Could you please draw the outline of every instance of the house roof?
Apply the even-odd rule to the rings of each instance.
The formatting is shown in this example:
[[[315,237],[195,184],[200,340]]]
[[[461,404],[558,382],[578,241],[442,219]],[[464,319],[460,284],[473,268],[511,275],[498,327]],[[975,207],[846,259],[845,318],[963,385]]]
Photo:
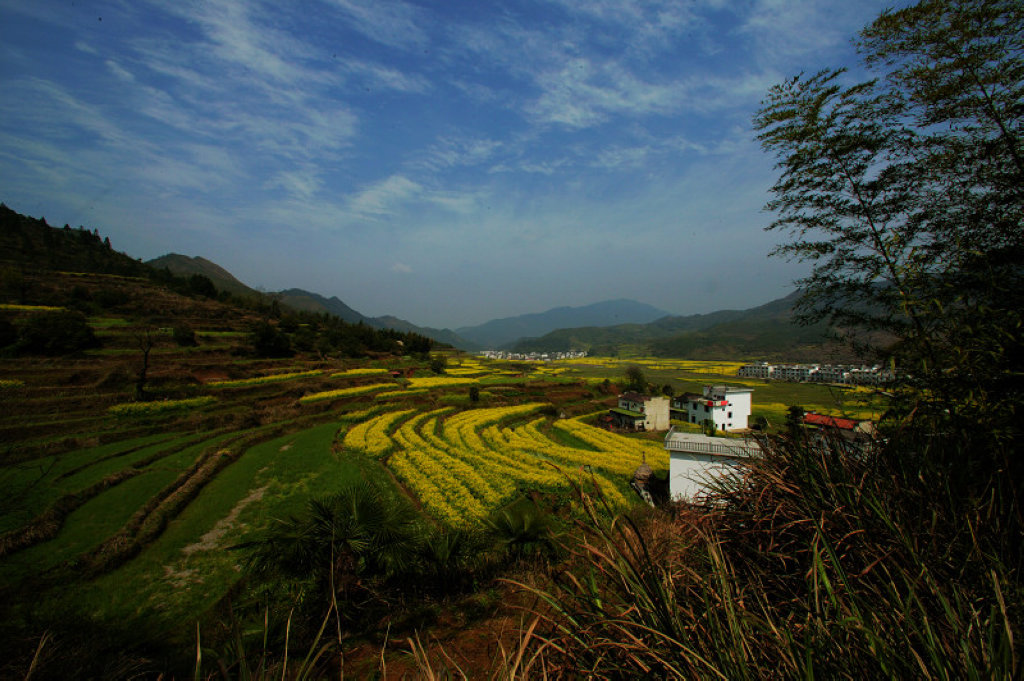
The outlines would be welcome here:
[[[844,430],[854,430],[857,426],[859,422],[856,420],[819,414],[811,412],[804,415],[803,420],[804,424],[826,427],[832,427]]]
[[[648,401],[652,398],[648,395],[641,394],[635,391],[628,391],[619,396],[621,399],[625,399],[629,401],[638,402],[644,402]]]
[[[616,407],[609,410],[610,412],[622,415],[628,417],[636,419],[646,419],[645,414],[639,412]]]

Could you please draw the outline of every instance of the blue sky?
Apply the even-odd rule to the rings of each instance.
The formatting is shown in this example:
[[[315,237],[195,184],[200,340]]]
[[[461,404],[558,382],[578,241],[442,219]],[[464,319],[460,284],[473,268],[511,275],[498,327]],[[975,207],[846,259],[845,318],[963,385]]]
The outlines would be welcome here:
[[[762,231],[772,218],[762,210],[776,173],[751,132],[750,118],[770,86],[802,71],[857,63],[850,39],[888,4],[871,0],[515,1],[310,0],[261,3],[255,0],[0,1],[0,199],[13,209],[59,224],[97,228],[117,249],[147,260],[172,251],[212,259],[249,285],[273,291],[294,286],[337,297],[368,316],[393,314],[423,326],[458,327],[502,317],[615,298],[633,298],[678,314],[754,306],[786,294],[805,266],[766,256],[782,235]]]

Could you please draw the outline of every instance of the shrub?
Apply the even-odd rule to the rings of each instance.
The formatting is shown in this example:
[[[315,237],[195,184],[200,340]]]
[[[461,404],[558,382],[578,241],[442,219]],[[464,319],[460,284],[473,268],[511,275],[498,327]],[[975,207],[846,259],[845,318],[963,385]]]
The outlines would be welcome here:
[[[88,324],[85,316],[78,312],[67,310],[45,312],[31,316],[21,328],[16,346],[18,352],[26,354],[37,354],[51,356],[63,355],[97,347],[101,344]]]
[[[172,333],[173,339],[180,347],[193,347],[198,345],[194,330],[187,324],[182,323],[174,326]]]

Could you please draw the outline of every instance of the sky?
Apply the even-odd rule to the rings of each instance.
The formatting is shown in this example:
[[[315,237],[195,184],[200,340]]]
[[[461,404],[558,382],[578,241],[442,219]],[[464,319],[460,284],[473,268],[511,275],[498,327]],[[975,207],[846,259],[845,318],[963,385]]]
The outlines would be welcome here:
[[[787,235],[763,230],[773,217],[763,209],[778,172],[755,138],[750,121],[769,87],[801,72],[848,66],[851,78],[863,78],[851,38],[891,3],[872,0],[508,0],[316,0],[264,2],[257,0],[0,0],[0,200],[19,213],[98,230],[119,250],[145,261],[171,252],[208,258],[252,287],[273,291],[296,287],[336,297],[367,316],[394,315],[421,326],[458,328],[498,318],[627,297],[679,314],[752,307],[788,294],[808,265],[767,256]]]

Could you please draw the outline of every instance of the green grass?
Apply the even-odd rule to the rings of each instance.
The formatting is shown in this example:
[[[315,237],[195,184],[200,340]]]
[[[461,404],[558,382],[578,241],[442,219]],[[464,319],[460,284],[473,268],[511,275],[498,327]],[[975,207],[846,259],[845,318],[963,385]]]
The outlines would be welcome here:
[[[140,474],[104,491],[68,515],[59,533],[53,539],[15,554],[0,565],[0,581],[18,579],[56,566],[93,548],[120,529],[138,509],[173,481],[196,460],[203,450],[223,440],[225,435],[211,440],[203,441],[154,462]],[[151,448],[138,453],[137,459],[157,448]],[[117,465],[115,460],[105,462],[108,468]],[[127,462],[121,461],[121,465],[113,470],[125,468]],[[82,489],[85,484],[75,484],[73,489]],[[98,479],[97,471],[89,471]]]
[[[239,578],[238,566],[244,555],[224,550],[280,517],[301,512],[311,497],[326,495],[355,478],[377,478],[386,483],[389,478],[376,463],[359,456],[337,456],[330,449],[341,423],[332,422],[256,445],[220,473],[178,517],[170,522],[164,533],[130,562],[73,593],[55,594],[54,608],[61,598],[67,598],[75,608],[102,618],[143,617],[169,629],[178,627],[194,633],[193,622],[222,597]],[[234,510],[238,514],[219,541],[209,543],[212,548],[190,549]],[[246,504],[242,501],[258,490],[263,496]]]
[[[15,529],[29,520],[62,495],[84,489],[98,480],[164,448],[174,446],[175,434],[156,434],[54,456],[46,457],[15,466],[6,467],[2,472],[3,485],[8,495],[17,495],[17,502],[12,510],[0,518],[0,532]],[[84,466],[80,472],[61,478],[64,474]],[[140,449],[124,456],[116,456],[121,452],[127,452],[134,448]]]

